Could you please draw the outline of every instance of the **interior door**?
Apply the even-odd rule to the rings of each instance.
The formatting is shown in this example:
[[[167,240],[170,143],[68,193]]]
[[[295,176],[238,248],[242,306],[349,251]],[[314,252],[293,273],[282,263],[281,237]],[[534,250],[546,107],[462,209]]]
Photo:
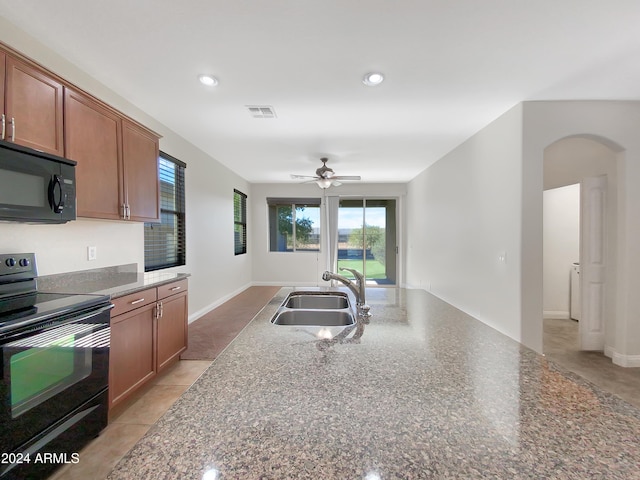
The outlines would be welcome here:
[[[605,341],[604,330],[605,304],[606,244],[606,196],[607,176],[585,178],[581,183],[581,249],[580,254],[581,270],[580,274],[581,294],[581,316],[579,324],[580,346],[582,350],[603,350]]]

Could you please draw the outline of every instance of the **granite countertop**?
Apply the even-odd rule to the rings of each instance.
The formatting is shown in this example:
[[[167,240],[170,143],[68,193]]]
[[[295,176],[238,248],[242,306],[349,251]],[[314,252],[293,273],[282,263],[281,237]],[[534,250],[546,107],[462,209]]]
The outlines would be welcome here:
[[[113,267],[109,267],[38,277],[38,289],[44,292],[109,295],[112,299],[149,288],[180,280],[189,277],[189,274],[164,272],[138,272],[137,264],[128,264]]]
[[[297,478],[348,479],[537,479],[640,478],[640,411],[548,361],[541,356],[422,290],[369,289],[367,294],[373,316],[358,343],[340,343],[329,346],[302,330],[270,324],[270,320],[290,289],[282,289],[177,402],[116,466],[108,479],[290,479]]]

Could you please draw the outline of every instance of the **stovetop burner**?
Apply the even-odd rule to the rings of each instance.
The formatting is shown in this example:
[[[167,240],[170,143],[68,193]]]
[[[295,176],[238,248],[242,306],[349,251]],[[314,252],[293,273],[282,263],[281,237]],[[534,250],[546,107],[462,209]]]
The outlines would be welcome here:
[[[35,253],[9,254],[0,255],[0,335],[24,326],[44,321],[54,317],[60,317],[73,313],[92,308],[101,303],[109,303],[109,297],[104,295],[41,292],[37,290]]]

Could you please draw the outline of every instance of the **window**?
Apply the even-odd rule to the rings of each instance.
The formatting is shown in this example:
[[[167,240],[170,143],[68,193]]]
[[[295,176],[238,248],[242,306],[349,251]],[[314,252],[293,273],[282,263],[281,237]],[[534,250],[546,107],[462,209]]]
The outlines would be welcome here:
[[[243,254],[247,253],[247,236],[246,213],[246,203],[247,195],[239,191],[234,189],[234,241],[235,255]]]
[[[270,251],[275,252],[320,251],[320,198],[300,198],[296,199],[276,198],[267,198],[269,213]]]
[[[145,251],[145,271],[152,271],[186,264],[185,219],[185,172],[186,164],[161,151],[159,159],[160,203],[160,223],[145,223],[144,229]]]

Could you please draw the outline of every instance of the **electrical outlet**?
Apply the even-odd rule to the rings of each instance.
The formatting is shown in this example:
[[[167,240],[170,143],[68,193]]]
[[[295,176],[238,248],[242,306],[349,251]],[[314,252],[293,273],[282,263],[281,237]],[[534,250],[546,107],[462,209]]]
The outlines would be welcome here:
[[[87,260],[92,261],[97,259],[97,247],[95,246],[88,246],[87,249]]]
[[[507,253],[505,252],[500,252],[498,255],[498,261],[501,263],[507,263]]]

